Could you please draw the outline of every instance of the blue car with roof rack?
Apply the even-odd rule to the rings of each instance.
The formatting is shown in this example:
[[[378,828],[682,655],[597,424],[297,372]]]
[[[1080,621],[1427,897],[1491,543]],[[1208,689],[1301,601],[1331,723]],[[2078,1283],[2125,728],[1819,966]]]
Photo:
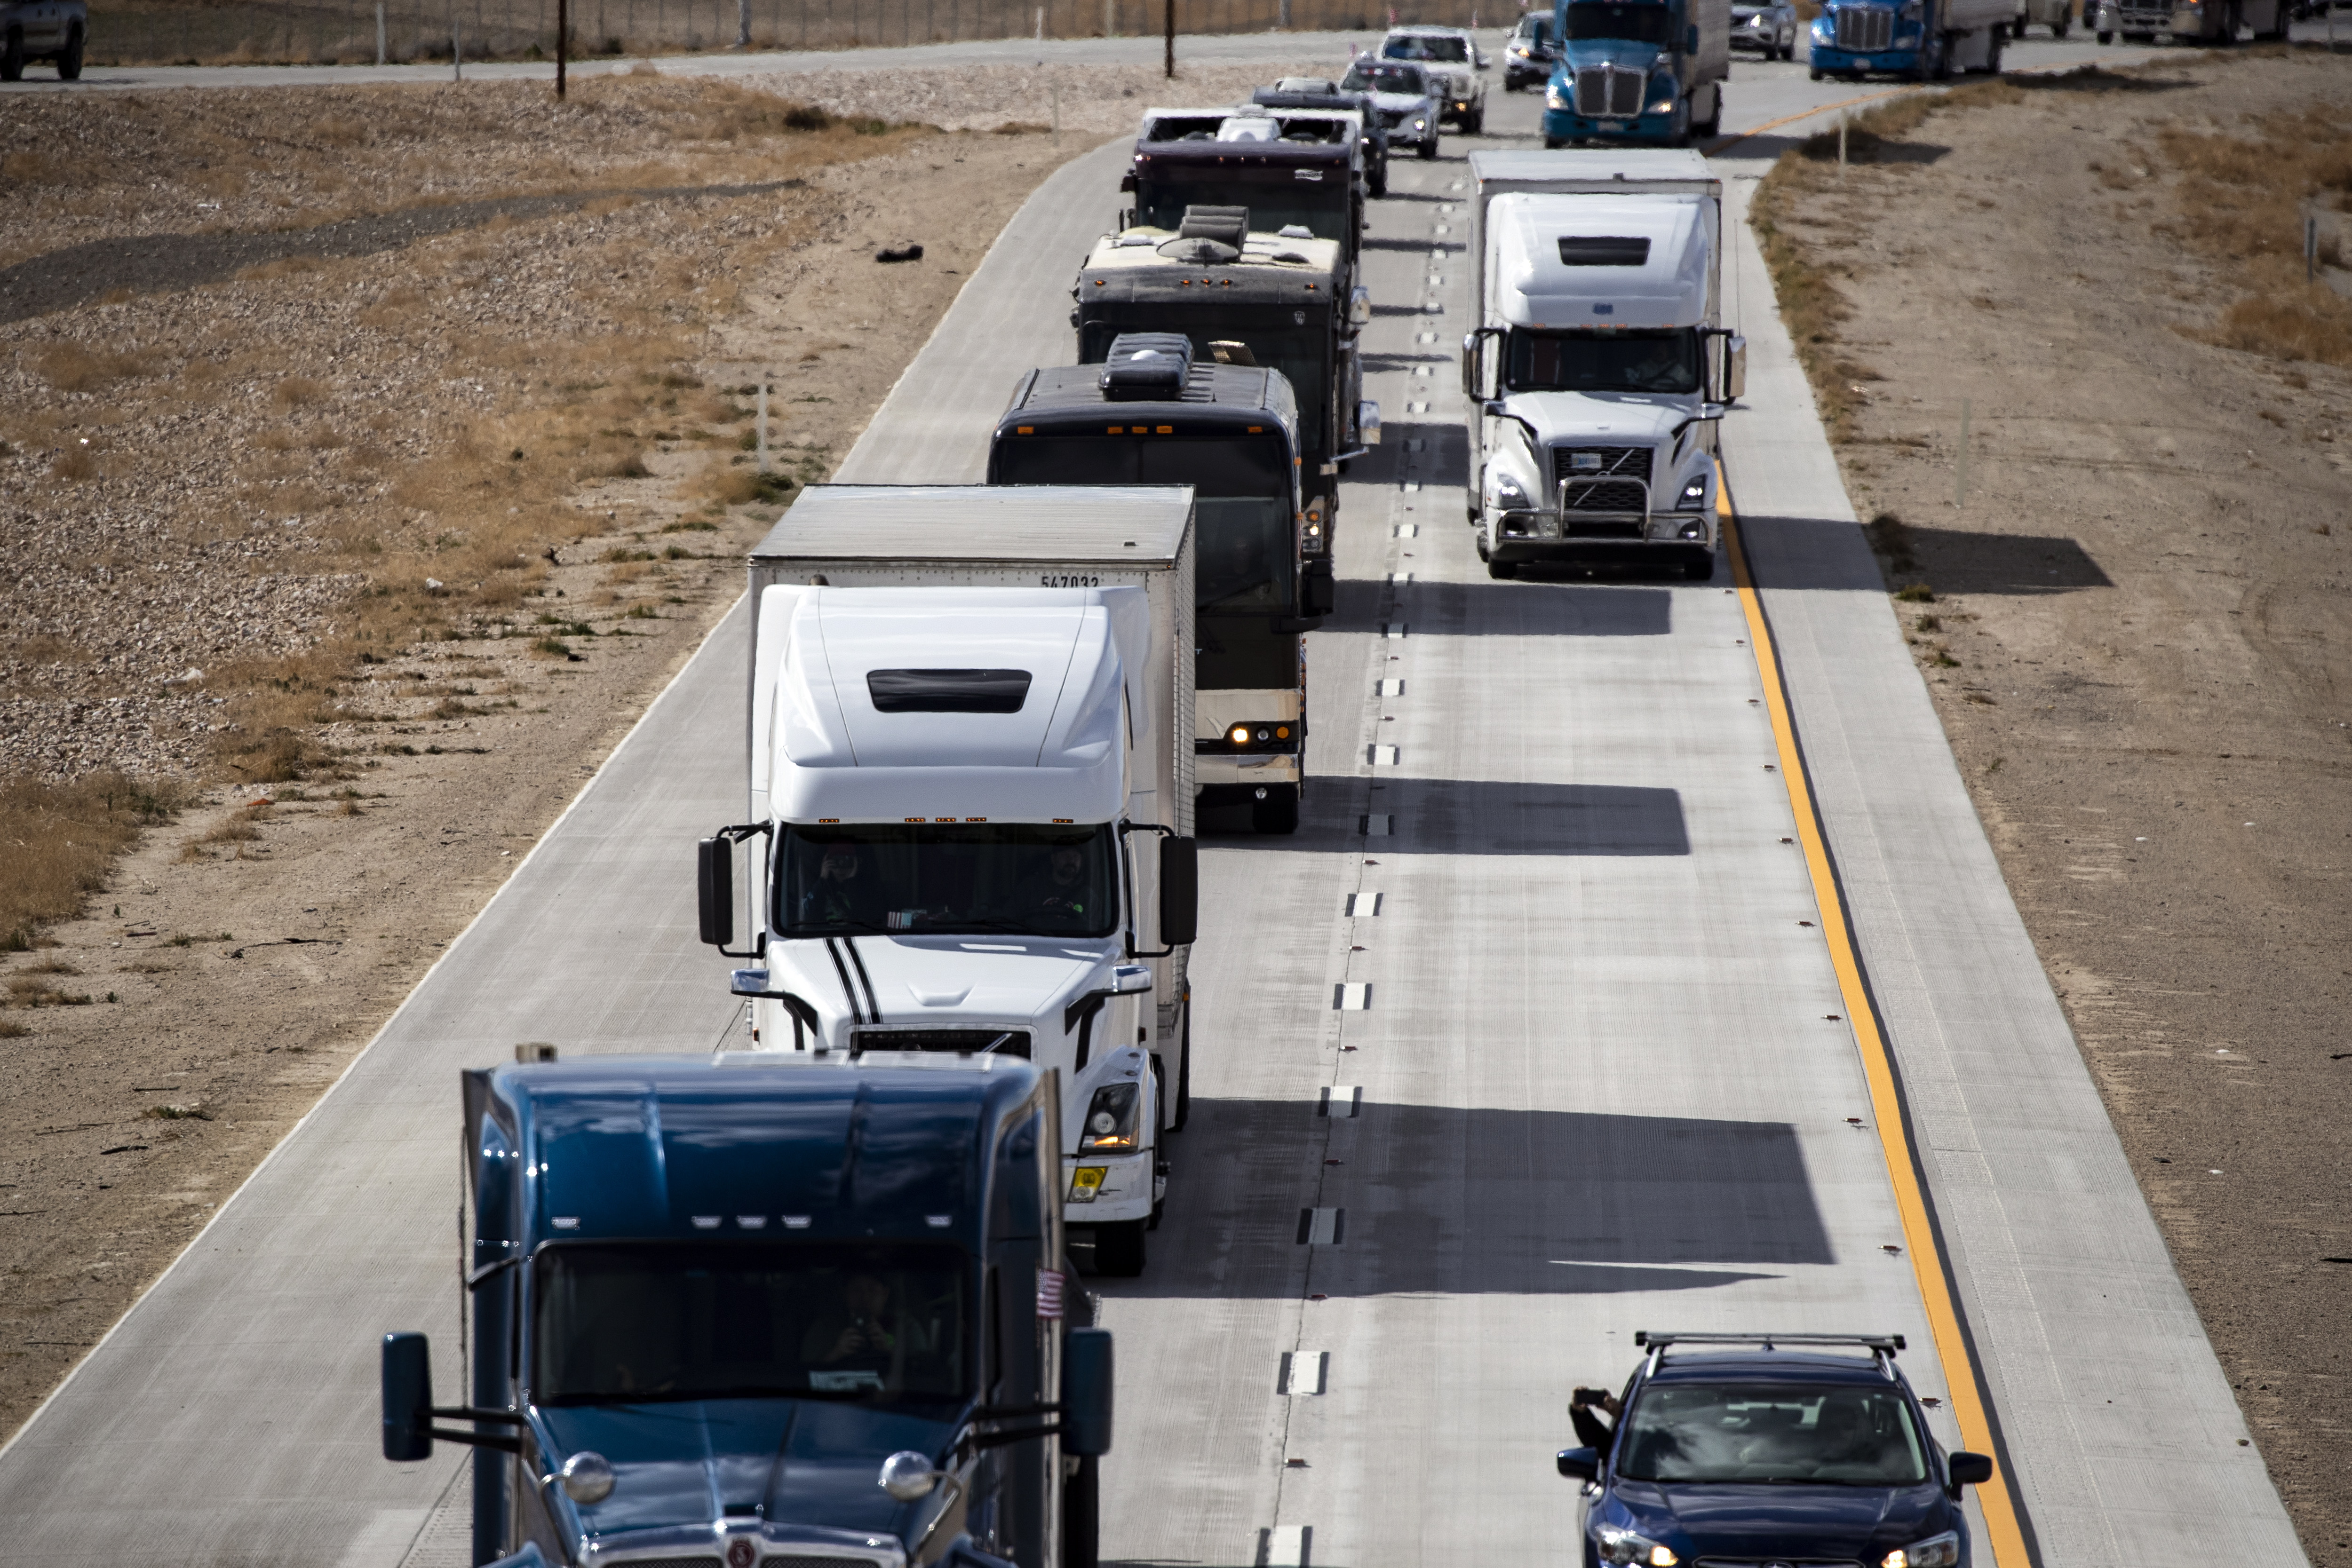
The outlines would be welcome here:
[[[1961,1489],[1991,1479],[1990,1458],[1937,1446],[1918,1399],[1895,1363],[1902,1335],[1644,1333],[1634,1341],[1649,1352],[1619,1396],[1614,1428],[1589,1427],[1604,1440],[1558,1454],[1559,1473],[1585,1482],[1582,1562],[1587,1565],[1709,1568],[1967,1568],[1970,1542]]]

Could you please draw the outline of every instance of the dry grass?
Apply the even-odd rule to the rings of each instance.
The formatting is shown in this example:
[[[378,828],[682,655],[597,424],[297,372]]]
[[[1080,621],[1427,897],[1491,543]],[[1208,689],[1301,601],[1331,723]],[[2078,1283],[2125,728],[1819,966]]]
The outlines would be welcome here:
[[[2341,262],[2343,213],[2352,203],[2352,108],[2338,100],[2255,119],[2244,135],[2165,126],[2157,139],[2165,161],[2179,174],[2170,232],[2210,257],[2233,263],[2231,272],[2253,290],[2225,308],[2208,340],[2281,360],[2352,366],[2352,304],[2325,286],[2305,282],[2303,259],[2305,214],[2322,213],[2320,260],[2334,265]]]
[[[148,368],[144,357],[137,353],[68,342],[51,345],[37,354],[35,363],[43,379],[58,391],[71,393],[95,392],[120,381],[144,375]]]
[[[188,787],[175,781],[139,781],[110,771],[63,785],[21,778],[0,780],[0,952],[26,950],[42,925],[77,916],[87,895],[103,885],[109,862],[148,826],[168,821],[193,798]]]

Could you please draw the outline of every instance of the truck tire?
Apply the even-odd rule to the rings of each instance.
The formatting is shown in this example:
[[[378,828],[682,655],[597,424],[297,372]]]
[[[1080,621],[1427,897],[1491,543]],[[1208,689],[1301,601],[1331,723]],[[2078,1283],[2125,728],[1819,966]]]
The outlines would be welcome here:
[[[1097,1568],[1099,1561],[1099,1477],[1097,1458],[1087,1457],[1075,1459],[1076,1470],[1066,1479],[1063,1494],[1064,1568]]]
[[[1686,560],[1684,564],[1684,575],[1686,580],[1704,582],[1712,580],[1715,570],[1715,562],[1712,551],[1706,556]]]
[[[1517,563],[1506,562],[1488,559],[1487,568],[1490,578],[1498,580],[1509,580],[1517,576],[1518,569]]]
[[[1252,802],[1252,829],[1258,833],[1285,835],[1296,832],[1299,818],[1299,801],[1297,786],[1276,786],[1269,789],[1265,800]]]
[[[22,79],[26,58],[21,30],[13,28],[8,31],[4,43],[0,43],[0,81],[16,82]]]
[[[1416,154],[1423,160],[1433,160],[1438,154],[1438,141],[1436,136],[1433,135],[1419,144]]]
[[[1983,70],[1986,76],[1997,76],[2000,74],[2004,44],[2004,37],[2000,30],[1995,29],[1989,46],[1987,58]]]
[[[1723,110],[1723,91],[1721,84],[1717,83],[1713,87],[1710,116],[1705,123],[1694,126],[1695,132],[1699,136],[1711,139],[1720,134]]]
[[[2114,39],[2113,31],[2104,30],[2095,31],[2095,42],[2102,47],[2111,45]]]
[[[1147,1262],[1146,1234],[1147,1219],[1096,1226],[1095,1272],[1099,1275],[1118,1278],[1136,1278],[1143,1272]]]
[[[70,27],[66,47],[57,62],[58,78],[62,81],[76,81],[81,77],[85,50],[85,37],[83,29],[79,24]]]
[[[1939,33],[1928,74],[1931,80],[1948,81],[1953,76],[1952,57],[1952,36]]]
[[[1810,79],[1814,82],[1821,82],[1823,78],[1823,71],[1820,67],[1814,66],[1810,68]]]
[[[1483,106],[1469,115],[1462,122],[1460,128],[1465,134],[1476,135],[1483,133],[1483,123],[1484,118]]]
[[[1189,1121],[1191,1098],[1190,1073],[1190,1004],[1189,998],[1182,1003],[1182,1021],[1180,1030],[1180,1053],[1173,1115],[1169,1124],[1169,1132],[1182,1132]]]

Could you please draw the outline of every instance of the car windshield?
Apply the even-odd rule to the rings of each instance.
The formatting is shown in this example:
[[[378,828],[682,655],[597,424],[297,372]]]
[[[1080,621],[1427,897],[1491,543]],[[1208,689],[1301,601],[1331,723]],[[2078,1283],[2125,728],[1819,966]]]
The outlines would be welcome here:
[[[1553,332],[1512,329],[1508,335],[1505,379],[1513,392],[1562,391],[1688,395],[1700,390],[1699,339],[1696,329],[1592,332]]]
[[[1286,445],[1278,436],[1149,435],[1134,435],[1052,434],[1012,436],[999,442],[991,456],[991,482],[1002,484],[1101,485],[1192,485],[1196,493],[1195,593],[1197,609],[1284,613],[1292,600],[1294,521]]]
[[[1430,89],[1420,67],[1412,65],[1360,62],[1350,68],[1342,85],[1348,89],[1427,97]]]
[[[533,1271],[532,1398],[541,1406],[605,1405],[719,1398],[821,1398],[880,1404],[957,1401],[969,1396],[968,1257],[951,1245],[562,1243],[541,1251]]]
[[[1522,17],[1517,31],[1517,38],[1523,43],[1539,46],[1549,40],[1551,31],[1551,18],[1548,14],[1531,13]]]
[[[1662,46],[1667,42],[1669,23],[1667,7],[1660,4],[1614,3],[1611,0],[1578,0],[1566,7],[1565,37],[1571,40],[1616,40]]]
[[[1215,169],[1188,170],[1184,160],[1156,157],[1139,171],[1135,222],[1138,225],[1179,230],[1188,205],[1245,206],[1250,232],[1273,235],[1287,226],[1304,226],[1317,238],[1346,242],[1353,231],[1353,185],[1343,171],[1329,168],[1329,177],[1314,181],[1297,180],[1292,172],[1281,172],[1281,183],[1241,182],[1221,177]],[[1234,144],[1219,144],[1228,152]],[[1335,128],[1342,122],[1322,122]]]
[[[1000,933],[1064,936],[1105,936],[1118,927],[1117,852],[1110,825],[941,823],[933,824],[788,825],[775,852],[772,926],[785,937],[888,933]]]
[[[1673,1383],[1649,1385],[1637,1397],[1616,1440],[1616,1473],[1622,1478],[1666,1483],[1822,1484],[1885,1486],[1920,1484],[1927,1476],[1925,1445],[1901,1392],[1893,1387],[1808,1388]]]
[[[1466,64],[1470,57],[1465,40],[1451,37],[1418,35],[1390,37],[1384,43],[1381,53],[1385,58]]]

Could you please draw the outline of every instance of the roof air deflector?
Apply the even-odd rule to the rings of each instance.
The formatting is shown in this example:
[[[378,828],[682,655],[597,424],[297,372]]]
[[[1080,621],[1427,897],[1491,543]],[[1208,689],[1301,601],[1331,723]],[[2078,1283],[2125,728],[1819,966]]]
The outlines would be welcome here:
[[[1571,267],[1643,267],[1648,262],[1651,242],[1647,236],[1607,236],[1561,235],[1557,242],[1561,264]]]
[[[877,669],[867,672],[866,682],[875,708],[884,714],[926,713],[1014,714],[1022,710],[1033,678],[1029,671],[1021,669]]]

